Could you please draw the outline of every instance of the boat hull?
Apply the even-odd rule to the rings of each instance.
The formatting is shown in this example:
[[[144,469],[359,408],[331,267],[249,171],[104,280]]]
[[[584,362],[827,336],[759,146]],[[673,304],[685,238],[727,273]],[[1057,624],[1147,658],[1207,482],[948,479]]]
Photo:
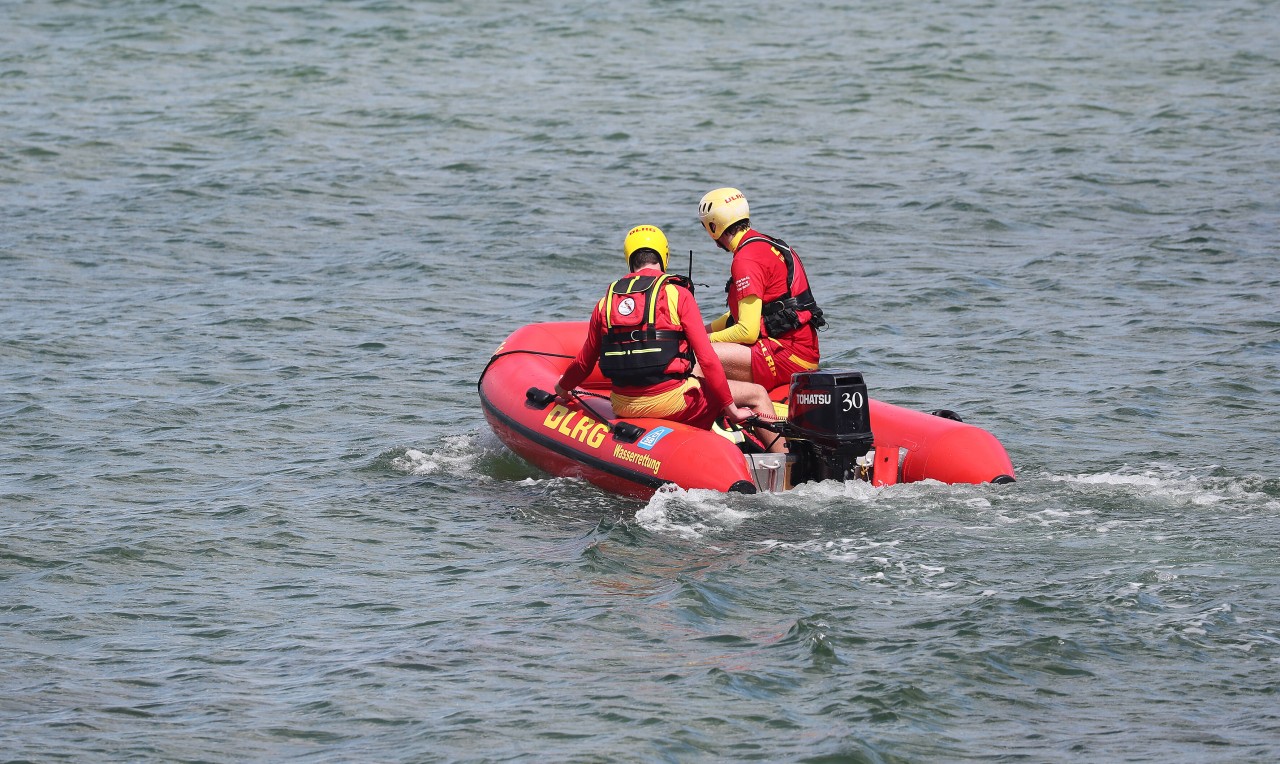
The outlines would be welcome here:
[[[583,479],[609,492],[645,499],[664,484],[721,491],[756,492],[756,483],[746,458],[736,445],[720,434],[667,420],[639,418],[617,420],[608,401],[609,382],[596,369],[581,387],[585,396],[566,405],[529,392],[533,390],[551,391],[581,345],[588,325],[584,322],[530,324],[515,331],[497,350],[477,384],[484,415],[498,438],[515,453],[550,474]],[[875,482],[881,485],[932,479],[947,483],[1009,482],[1014,478],[1014,468],[1002,445],[989,432],[966,423],[873,400],[869,404],[876,459]],[[623,421],[643,431],[633,438],[612,424]],[[774,398],[782,399],[786,391],[778,390]]]
[[[754,486],[741,451],[727,439],[709,431],[666,420],[633,417],[625,421],[645,431],[632,442],[610,431],[610,423],[616,418],[607,399],[609,382],[595,370],[581,387],[589,395],[570,404],[535,402],[526,395],[530,388],[551,391],[585,338],[586,323],[531,324],[514,332],[498,350],[479,382],[479,394],[486,419],[501,441],[524,459],[553,475],[582,478],[606,490],[643,499],[670,482],[685,488],[754,492]]]

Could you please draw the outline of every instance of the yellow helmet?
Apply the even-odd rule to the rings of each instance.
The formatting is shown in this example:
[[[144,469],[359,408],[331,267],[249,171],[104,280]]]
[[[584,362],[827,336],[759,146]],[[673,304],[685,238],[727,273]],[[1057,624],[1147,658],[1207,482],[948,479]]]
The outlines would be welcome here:
[[[716,189],[703,196],[699,204],[699,220],[713,239],[718,239],[729,226],[749,217],[748,202],[738,189],[725,187]]]
[[[669,247],[667,239],[661,230],[655,226],[649,225],[641,225],[633,228],[627,233],[624,242],[624,254],[629,266],[631,255],[641,249],[650,249],[657,253],[661,259],[663,270],[666,271],[669,251]]]

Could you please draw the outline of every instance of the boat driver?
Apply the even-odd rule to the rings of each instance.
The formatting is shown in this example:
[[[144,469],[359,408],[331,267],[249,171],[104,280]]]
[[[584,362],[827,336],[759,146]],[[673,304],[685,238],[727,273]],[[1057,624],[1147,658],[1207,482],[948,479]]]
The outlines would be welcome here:
[[[669,247],[664,233],[654,225],[639,225],[627,232],[622,246],[630,273],[611,284],[593,311],[584,344],[554,388],[559,400],[568,402],[569,392],[582,383],[597,364],[612,384],[611,401],[615,416],[663,418],[709,430],[722,412],[735,425],[760,411],[772,418],[773,406],[764,387],[749,382],[728,380],[710,342],[697,305],[682,277],[666,274]],[[784,450],[785,444],[775,438],[771,450]],[[694,376],[696,361],[702,376]]]
[[[751,229],[748,204],[743,194],[735,188],[718,188],[704,195],[699,204],[699,221],[720,248],[732,254],[731,275],[726,285],[728,311],[706,325],[711,341],[729,379],[752,381],[770,389],[790,384],[793,373],[818,369],[820,355],[817,331],[827,324],[812,294],[805,269],[795,251],[780,240]]]

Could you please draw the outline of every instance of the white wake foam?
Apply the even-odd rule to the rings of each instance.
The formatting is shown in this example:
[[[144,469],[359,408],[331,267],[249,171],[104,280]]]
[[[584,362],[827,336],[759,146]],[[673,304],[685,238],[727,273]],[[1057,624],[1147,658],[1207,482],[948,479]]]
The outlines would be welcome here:
[[[443,438],[439,448],[426,452],[412,448],[407,448],[402,456],[394,457],[391,461],[392,467],[416,476],[466,473],[475,472],[479,460],[485,451],[477,442],[477,434],[459,434]]]
[[[685,538],[699,538],[708,533],[732,530],[754,515],[750,510],[732,505],[733,499],[741,498],[741,494],[728,494],[702,489],[685,490],[672,485],[667,485],[657,491],[645,507],[637,511],[636,522],[642,527],[652,532],[675,534]]]

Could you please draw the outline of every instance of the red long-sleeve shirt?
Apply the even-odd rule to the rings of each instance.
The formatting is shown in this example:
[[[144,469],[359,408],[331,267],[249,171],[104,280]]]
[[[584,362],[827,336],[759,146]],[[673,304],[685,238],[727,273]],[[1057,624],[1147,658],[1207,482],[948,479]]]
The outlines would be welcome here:
[[[716,410],[727,406],[733,399],[720,361],[712,348],[694,297],[686,288],[673,284],[664,284],[654,296],[657,306],[655,329],[682,329],[705,378],[704,391]],[[561,378],[560,387],[571,391],[584,381],[599,361],[603,338],[607,330],[604,315],[604,299],[597,303],[591,317],[585,342]],[[620,394],[632,397],[648,396],[662,393],[682,383],[679,379],[670,379],[651,386],[641,387],[616,386],[614,390]],[[676,316],[670,316],[668,293],[669,288],[676,291]],[[657,275],[656,269],[644,269],[628,276],[643,275]]]

